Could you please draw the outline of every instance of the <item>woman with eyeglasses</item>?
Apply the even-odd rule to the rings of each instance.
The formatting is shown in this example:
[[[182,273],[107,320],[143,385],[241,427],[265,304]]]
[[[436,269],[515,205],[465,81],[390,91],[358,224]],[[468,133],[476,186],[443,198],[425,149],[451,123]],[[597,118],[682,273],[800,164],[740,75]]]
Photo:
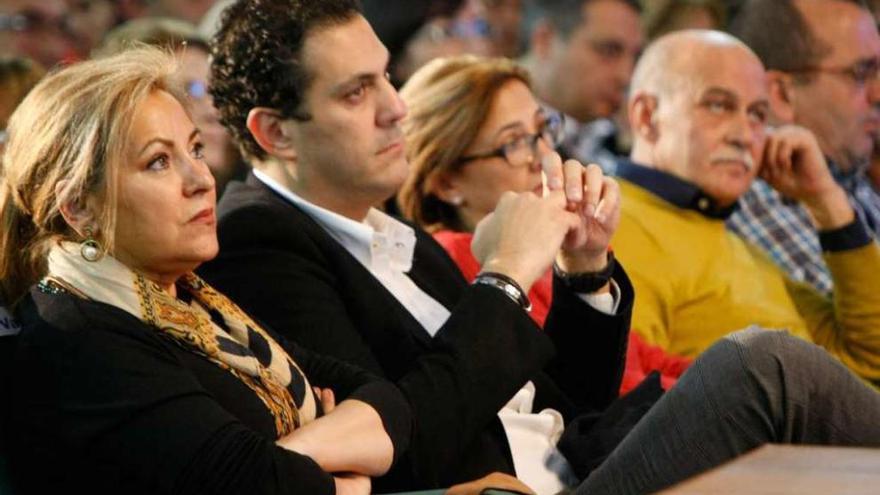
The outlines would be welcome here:
[[[481,268],[471,252],[472,233],[478,222],[493,211],[502,195],[508,191],[542,194],[541,159],[553,151],[562,138],[562,119],[559,114],[546,112],[532,94],[527,72],[508,59],[489,59],[466,56],[446,58],[432,63],[416,73],[400,92],[411,111],[404,124],[412,173],[397,197],[403,214],[428,230],[449,253],[468,280],[474,280]],[[660,370],[663,388],[668,389],[688,365],[691,359],[668,354],[659,347],[647,345],[634,331],[630,337],[621,392],[628,392],[654,370]],[[552,294],[552,272],[548,271],[531,289],[529,295],[532,305],[531,315],[539,325],[543,325],[550,306]]]

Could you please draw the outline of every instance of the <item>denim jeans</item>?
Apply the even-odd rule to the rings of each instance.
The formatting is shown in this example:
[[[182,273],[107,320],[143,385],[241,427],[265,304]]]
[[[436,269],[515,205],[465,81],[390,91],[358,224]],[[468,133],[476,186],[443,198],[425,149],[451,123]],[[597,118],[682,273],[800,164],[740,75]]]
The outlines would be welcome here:
[[[880,394],[858,378],[821,348],[782,332],[752,328],[727,336],[704,352],[678,382],[641,420],[611,454],[576,490],[576,494],[637,494],[654,492],[691,477],[768,442],[880,447]]]

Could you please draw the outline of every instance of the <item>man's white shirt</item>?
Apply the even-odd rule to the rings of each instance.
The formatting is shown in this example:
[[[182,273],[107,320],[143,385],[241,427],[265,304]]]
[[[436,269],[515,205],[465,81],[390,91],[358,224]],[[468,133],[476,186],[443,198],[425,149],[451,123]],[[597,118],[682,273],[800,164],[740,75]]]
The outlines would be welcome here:
[[[313,204],[292,192],[264,173],[255,169],[253,174],[264,184],[284,198],[301,209],[321,226],[332,238],[338,242],[376,278],[420,324],[433,337],[450,316],[450,311],[418,287],[407,275],[411,268],[416,239],[414,229],[375,208],[370,209],[365,219],[359,222]],[[541,495],[557,493],[576,484],[577,480],[568,462],[555,446],[564,428],[561,413],[551,409],[533,412],[535,385],[530,381],[498,412],[510,446],[517,477]],[[615,314],[619,303],[619,289],[612,279],[612,293],[579,295],[583,300],[597,310],[609,314]]]

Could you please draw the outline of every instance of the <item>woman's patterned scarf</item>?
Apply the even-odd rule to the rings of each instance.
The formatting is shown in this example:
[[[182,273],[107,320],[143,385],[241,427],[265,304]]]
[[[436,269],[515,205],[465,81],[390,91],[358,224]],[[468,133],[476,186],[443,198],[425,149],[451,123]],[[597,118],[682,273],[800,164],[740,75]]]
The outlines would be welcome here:
[[[48,261],[49,273],[43,283],[55,284],[79,296],[118,307],[158,330],[188,350],[203,356],[234,375],[256,393],[274,417],[277,435],[282,437],[316,417],[316,404],[306,377],[284,349],[237,306],[194,274],[188,273],[177,282],[178,299],[172,296],[160,287],[108,255],[95,262],[88,262],[79,255],[79,244],[64,242],[50,250]]]

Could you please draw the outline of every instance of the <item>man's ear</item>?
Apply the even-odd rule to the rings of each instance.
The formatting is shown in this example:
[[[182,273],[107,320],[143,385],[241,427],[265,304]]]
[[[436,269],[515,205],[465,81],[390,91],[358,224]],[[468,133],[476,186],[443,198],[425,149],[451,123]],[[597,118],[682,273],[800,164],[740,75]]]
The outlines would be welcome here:
[[[456,207],[460,206],[464,204],[464,195],[458,186],[458,182],[454,173],[446,172],[436,172],[427,182],[427,188],[429,192],[433,194],[441,200]]]
[[[767,75],[768,89],[770,110],[774,120],[784,124],[793,123],[795,111],[794,112],[795,95],[793,77],[783,72],[775,70],[768,70]]]
[[[82,237],[86,237],[86,228],[90,229],[94,235],[100,227],[96,225],[96,213],[94,210],[94,204],[86,199],[77,199],[64,202],[60,206],[60,211],[62,216],[67,224]],[[56,197],[63,197],[65,194],[65,190],[69,185],[69,181],[65,179],[55,184],[55,193]]]
[[[643,92],[639,92],[631,98],[628,110],[629,122],[633,133],[648,142],[653,143],[659,138],[659,130],[657,121],[658,117],[658,100],[656,96]]]
[[[556,33],[550,22],[546,19],[540,19],[535,24],[530,37],[530,44],[536,58],[540,60],[548,58],[553,48],[553,44]]]
[[[295,160],[297,156],[294,142],[291,138],[289,128],[284,125],[285,120],[277,110],[264,107],[255,107],[249,111],[246,122],[246,126],[257,143],[270,156],[288,160]]]

